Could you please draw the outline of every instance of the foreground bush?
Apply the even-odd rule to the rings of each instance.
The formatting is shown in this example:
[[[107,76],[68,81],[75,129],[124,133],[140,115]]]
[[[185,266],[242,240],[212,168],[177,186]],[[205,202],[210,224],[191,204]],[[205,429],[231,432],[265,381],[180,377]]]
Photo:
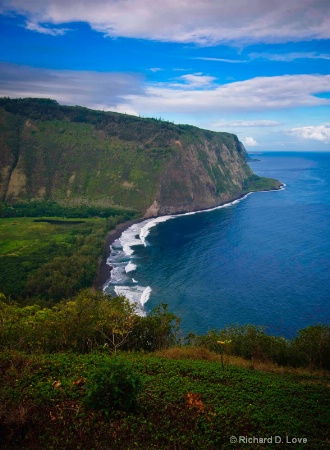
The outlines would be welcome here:
[[[135,409],[137,405],[137,398],[142,386],[142,378],[134,372],[132,365],[123,359],[116,358],[97,368],[87,380],[86,388],[87,390],[87,395],[85,399],[85,403],[89,408],[100,411],[106,415],[118,411],[131,411]]]

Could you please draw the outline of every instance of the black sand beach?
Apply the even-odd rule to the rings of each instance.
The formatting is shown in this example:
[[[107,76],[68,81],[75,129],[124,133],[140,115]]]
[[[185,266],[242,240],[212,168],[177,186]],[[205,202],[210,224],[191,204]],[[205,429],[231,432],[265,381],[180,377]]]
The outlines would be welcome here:
[[[110,231],[106,238],[101,262],[100,263],[97,274],[94,281],[93,288],[97,290],[101,290],[110,277],[111,267],[107,264],[107,260],[110,254],[110,247],[113,242],[121,236],[121,234],[133,224],[141,222],[146,219],[140,218],[141,219],[136,219],[122,223],[118,224],[115,229]]]

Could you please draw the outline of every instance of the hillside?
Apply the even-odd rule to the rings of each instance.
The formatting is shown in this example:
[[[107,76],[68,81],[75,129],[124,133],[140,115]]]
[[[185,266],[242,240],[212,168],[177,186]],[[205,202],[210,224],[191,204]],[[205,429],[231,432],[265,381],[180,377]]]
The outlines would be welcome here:
[[[97,450],[108,449],[126,450],[131,449],[200,449],[209,450],[246,448],[252,449],[289,448],[326,449],[329,444],[329,388],[327,379],[314,376],[264,373],[257,370],[228,366],[223,369],[218,362],[207,361],[171,360],[150,355],[125,354],[119,360],[104,354],[75,355],[62,353],[37,356],[20,354],[0,356],[0,366],[3,372],[3,382],[0,389],[3,406],[0,416],[1,437],[0,444],[3,450],[40,449],[93,449]],[[138,396],[136,408],[125,411],[98,411],[87,404],[89,381],[94,373],[106,372],[108,367],[121,375],[124,369],[126,385],[141,379],[143,384]],[[111,408],[104,400],[102,405]]]
[[[279,182],[255,176],[246,161],[247,155],[243,146],[234,134],[213,132],[186,125],[177,125],[159,120],[142,118],[119,113],[95,111],[80,107],[60,106],[56,101],[47,99],[15,99],[1,98],[0,104],[0,201],[11,203],[28,200],[51,200],[63,205],[90,205],[104,207],[112,206],[135,209],[139,215],[151,216],[202,209],[216,206],[238,197],[251,190],[279,188]]]

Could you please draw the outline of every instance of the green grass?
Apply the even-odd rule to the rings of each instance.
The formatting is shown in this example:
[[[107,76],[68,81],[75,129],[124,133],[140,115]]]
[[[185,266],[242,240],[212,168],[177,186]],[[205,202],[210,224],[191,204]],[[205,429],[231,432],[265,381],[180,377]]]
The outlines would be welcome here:
[[[67,246],[72,245],[72,237],[74,234],[90,228],[90,225],[96,221],[101,221],[104,219],[83,219],[84,223],[79,220],[77,225],[72,224],[71,218],[68,225],[63,224],[57,225],[44,222],[35,222],[33,218],[17,218],[13,219],[9,218],[7,219],[0,219],[0,233],[1,237],[0,246],[0,258],[5,255],[10,256],[23,256],[43,248],[53,243],[61,244]],[[63,218],[57,220],[65,221]]]
[[[27,449],[164,449],[200,449],[273,448],[264,444],[242,444],[238,446],[230,443],[230,436],[264,437],[279,436],[284,440],[299,437],[307,439],[308,445],[293,447],[313,449],[328,448],[330,427],[329,379],[314,376],[278,375],[231,366],[223,368],[220,363],[207,361],[171,360],[148,355],[132,354],[123,354],[122,357],[133,365],[134,372],[143,378],[143,387],[138,399],[138,408],[132,412],[118,412],[110,416],[88,409],[84,402],[86,395],[85,382],[96,368],[106,366],[111,357],[105,354],[94,353],[86,355],[61,354],[29,356],[7,353],[0,356],[0,365],[3,376],[0,388],[1,408],[0,414],[3,440],[0,444],[4,450]],[[283,444],[280,448],[292,448],[292,444]]]

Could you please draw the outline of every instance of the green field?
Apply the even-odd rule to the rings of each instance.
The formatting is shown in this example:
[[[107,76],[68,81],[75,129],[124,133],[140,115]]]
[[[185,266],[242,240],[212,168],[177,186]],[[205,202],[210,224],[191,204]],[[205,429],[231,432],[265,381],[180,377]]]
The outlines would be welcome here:
[[[9,256],[24,257],[36,251],[45,249],[51,244],[57,244],[66,247],[72,246],[72,237],[77,234],[89,229],[91,225],[97,221],[102,222],[104,219],[88,219],[78,220],[74,223],[73,219],[53,218],[53,219],[63,223],[57,224],[52,224],[48,222],[35,222],[35,218],[13,218],[0,219],[0,233],[1,237],[0,246],[0,256]]]

